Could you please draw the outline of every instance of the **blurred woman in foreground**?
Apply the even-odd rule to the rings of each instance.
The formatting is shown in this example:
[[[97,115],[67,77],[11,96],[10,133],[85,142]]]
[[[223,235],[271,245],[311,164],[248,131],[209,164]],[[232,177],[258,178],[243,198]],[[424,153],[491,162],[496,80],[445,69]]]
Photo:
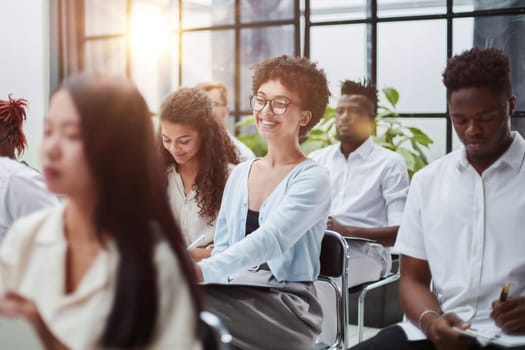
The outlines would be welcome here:
[[[66,195],[66,206],[37,213],[14,223],[0,251],[0,316],[23,317],[33,326],[47,349],[144,348],[200,349],[196,336],[197,314],[200,308],[194,274],[183,240],[171,214],[164,186],[164,174],[155,148],[151,121],[145,101],[135,86],[125,80],[81,75],[69,79],[52,97],[46,123],[42,151],[44,174],[49,190]]]

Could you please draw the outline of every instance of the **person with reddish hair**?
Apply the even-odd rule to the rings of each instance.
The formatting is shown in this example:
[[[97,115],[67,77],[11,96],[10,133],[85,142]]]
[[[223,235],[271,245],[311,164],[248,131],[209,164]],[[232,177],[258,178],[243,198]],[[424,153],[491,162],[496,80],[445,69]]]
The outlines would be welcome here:
[[[58,204],[57,198],[46,190],[45,184],[40,174],[23,162],[17,162],[16,157],[22,154],[27,144],[26,138],[22,126],[26,117],[27,99],[14,99],[10,94],[7,100],[0,100],[0,243],[2,242],[8,228],[15,219],[46,207]]]
[[[15,150],[19,156],[24,150],[27,143],[25,135],[22,129],[23,122],[26,118],[26,114],[27,100],[23,99],[13,99],[10,94],[7,100],[0,100],[0,156],[5,156],[11,158],[15,158]]]

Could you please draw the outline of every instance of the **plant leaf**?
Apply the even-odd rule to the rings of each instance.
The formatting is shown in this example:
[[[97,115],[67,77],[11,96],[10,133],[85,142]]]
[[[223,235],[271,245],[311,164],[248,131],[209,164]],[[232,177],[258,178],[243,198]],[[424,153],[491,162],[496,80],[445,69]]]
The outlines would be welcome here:
[[[394,88],[390,87],[386,87],[382,89],[384,95],[391,105],[395,108],[399,100],[399,95],[398,91]]]
[[[408,127],[408,128],[413,135],[413,139],[423,146],[427,146],[434,143],[434,141],[426,134],[421,130],[419,128],[413,127]]]

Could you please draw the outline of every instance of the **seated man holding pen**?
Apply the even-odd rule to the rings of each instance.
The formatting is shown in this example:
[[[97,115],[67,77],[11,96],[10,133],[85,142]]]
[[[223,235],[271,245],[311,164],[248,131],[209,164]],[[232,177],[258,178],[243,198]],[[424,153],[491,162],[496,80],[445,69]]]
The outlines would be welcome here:
[[[395,246],[401,254],[400,300],[408,321],[382,330],[377,336],[357,345],[354,349],[476,349],[482,347],[475,339],[460,332],[474,332],[481,325],[503,333],[502,338],[512,338],[514,349],[525,349],[525,239],[523,214],[525,210],[525,141],[519,133],[510,131],[510,119],[515,109],[516,100],[511,91],[508,60],[500,50],[474,48],[450,59],[443,74],[451,121],[463,146],[416,173],[413,178]],[[502,288],[508,282],[508,299]],[[497,345],[489,345],[486,349],[499,349]]]

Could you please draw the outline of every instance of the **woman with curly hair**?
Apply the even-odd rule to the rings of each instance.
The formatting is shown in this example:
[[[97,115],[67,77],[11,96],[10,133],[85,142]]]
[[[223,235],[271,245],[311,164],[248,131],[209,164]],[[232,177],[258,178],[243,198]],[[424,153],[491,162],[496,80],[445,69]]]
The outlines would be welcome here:
[[[15,99],[10,95],[7,100],[0,100],[0,243],[2,242],[7,230],[15,219],[46,207],[58,204],[57,198],[46,191],[46,187],[41,175],[36,171],[23,162],[19,162],[15,159],[22,154],[27,144],[25,135],[22,128],[26,115],[27,100],[23,99]]]
[[[171,206],[187,244],[198,241],[197,247],[191,250],[192,257],[197,261],[210,256],[215,232],[215,223],[220,206],[225,184],[231,169],[234,165],[239,163],[235,149],[224,129],[217,122],[213,115],[211,102],[206,93],[196,88],[182,88],[169,94],[164,100],[161,106],[160,117],[160,130],[159,134],[162,154],[167,167],[168,177],[168,190]]]
[[[299,144],[299,138],[319,121],[327,106],[329,94],[325,73],[306,58],[281,56],[269,59],[257,65],[252,80],[253,95],[250,99],[256,126],[260,136],[268,142],[268,153],[263,157],[243,162],[233,170],[227,182],[216,226],[215,245],[212,256],[199,262],[197,272],[201,280],[205,282],[205,307],[220,317],[231,332],[235,349],[303,350],[312,348],[316,337],[321,332],[322,313],[313,284],[320,271],[320,249],[330,205],[329,177],[326,169],[304,155]]]

